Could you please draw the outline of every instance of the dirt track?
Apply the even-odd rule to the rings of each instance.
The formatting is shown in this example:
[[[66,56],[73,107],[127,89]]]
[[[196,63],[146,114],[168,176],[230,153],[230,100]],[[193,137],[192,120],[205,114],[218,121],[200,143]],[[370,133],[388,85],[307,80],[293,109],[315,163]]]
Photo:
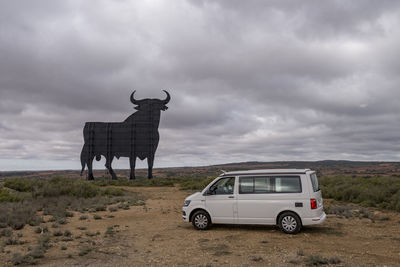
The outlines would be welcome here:
[[[145,206],[134,206],[127,210],[120,210],[116,212],[97,212],[104,217],[100,220],[79,221],[78,214],[70,219],[70,223],[61,226],[61,230],[70,229],[74,237],[82,234],[82,237],[69,242],[59,241],[53,242],[53,246],[39,262],[46,266],[67,266],[74,265],[97,266],[260,266],[291,266],[306,265],[306,260],[309,256],[318,254],[326,258],[334,257],[342,261],[335,266],[400,266],[400,214],[391,212],[384,212],[391,220],[373,222],[369,219],[352,218],[348,219],[329,216],[324,224],[312,227],[305,228],[297,235],[284,235],[276,226],[240,226],[214,225],[210,231],[195,231],[192,225],[181,220],[181,208],[184,198],[190,193],[173,188],[152,188],[124,188],[128,190],[139,192],[147,198]],[[23,231],[26,240],[34,240],[33,227],[27,226]],[[112,226],[116,232],[114,236],[104,238],[104,233],[108,226]],[[86,247],[90,247],[91,251],[82,257],[77,254]],[[100,231],[100,235],[88,237],[84,234],[87,230],[93,232]],[[86,231],[78,230],[77,226],[88,226]],[[113,214],[115,218],[107,218],[106,214]],[[67,250],[60,250],[61,246],[66,246]]]

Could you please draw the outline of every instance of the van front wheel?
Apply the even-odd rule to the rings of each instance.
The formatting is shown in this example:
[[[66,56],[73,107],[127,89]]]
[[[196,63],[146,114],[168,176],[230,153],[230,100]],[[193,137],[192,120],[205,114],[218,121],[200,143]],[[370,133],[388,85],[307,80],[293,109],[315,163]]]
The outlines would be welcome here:
[[[211,220],[207,212],[200,210],[195,213],[192,218],[192,223],[194,227],[198,230],[205,230],[209,228],[211,224]]]
[[[278,221],[280,229],[284,232],[288,234],[295,234],[299,232],[301,228],[301,222],[298,216],[295,214],[291,212],[285,212],[280,216]]]

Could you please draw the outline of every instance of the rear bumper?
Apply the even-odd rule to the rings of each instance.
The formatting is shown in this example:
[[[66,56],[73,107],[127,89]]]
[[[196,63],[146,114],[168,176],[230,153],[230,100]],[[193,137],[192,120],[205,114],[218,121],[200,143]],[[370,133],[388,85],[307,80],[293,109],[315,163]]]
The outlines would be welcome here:
[[[308,225],[319,224],[325,221],[326,217],[325,211],[324,213],[323,211],[320,217],[308,218],[302,218],[302,224],[304,225]]]

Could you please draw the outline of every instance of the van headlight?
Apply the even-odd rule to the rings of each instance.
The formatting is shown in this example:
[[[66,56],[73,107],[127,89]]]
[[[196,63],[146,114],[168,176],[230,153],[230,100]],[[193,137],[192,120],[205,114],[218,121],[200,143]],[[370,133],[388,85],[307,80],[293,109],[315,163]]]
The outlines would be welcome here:
[[[186,207],[190,205],[191,201],[192,200],[185,200],[184,203],[184,205],[182,206]]]

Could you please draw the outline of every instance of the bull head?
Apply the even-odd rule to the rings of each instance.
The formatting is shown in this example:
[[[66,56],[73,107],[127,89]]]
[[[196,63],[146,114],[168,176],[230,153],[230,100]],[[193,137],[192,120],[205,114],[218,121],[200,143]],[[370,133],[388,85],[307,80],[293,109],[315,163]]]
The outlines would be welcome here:
[[[165,105],[171,100],[169,93],[165,90],[163,90],[167,95],[166,99],[162,100],[158,99],[146,99],[136,100],[134,97],[136,90],[131,94],[130,99],[130,100],[134,105],[138,105],[134,108],[137,110],[161,110],[165,111],[169,108]]]

